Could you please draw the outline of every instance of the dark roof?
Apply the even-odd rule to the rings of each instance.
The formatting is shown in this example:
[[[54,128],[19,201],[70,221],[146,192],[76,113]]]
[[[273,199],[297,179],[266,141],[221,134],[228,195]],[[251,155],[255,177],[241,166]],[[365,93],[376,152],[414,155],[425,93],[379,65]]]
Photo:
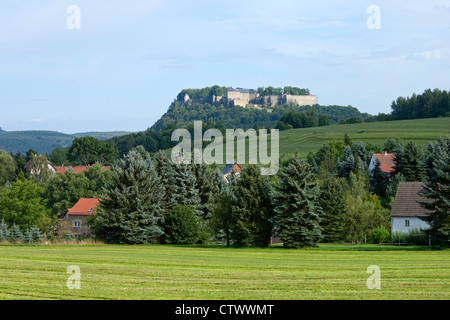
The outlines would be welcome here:
[[[426,193],[426,189],[424,187],[424,183],[420,182],[401,182],[398,187],[397,191],[396,196],[393,203],[391,212],[391,216],[413,217],[420,216],[426,216],[428,210],[422,207],[418,202],[427,202],[431,200],[419,195],[419,193]]]
[[[240,171],[240,166],[236,163],[232,164],[228,164],[223,168],[221,172],[222,172],[223,176],[224,175],[230,172],[237,166],[239,168],[236,168],[237,173],[241,172]]]

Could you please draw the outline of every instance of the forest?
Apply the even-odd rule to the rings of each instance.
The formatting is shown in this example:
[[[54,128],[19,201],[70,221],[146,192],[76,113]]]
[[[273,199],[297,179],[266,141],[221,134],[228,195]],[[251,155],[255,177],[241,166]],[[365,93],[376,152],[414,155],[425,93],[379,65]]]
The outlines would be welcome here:
[[[420,119],[426,118],[449,117],[450,115],[450,91],[435,89],[434,90],[428,89],[421,94],[413,93],[411,97],[399,97],[391,103],[391,114],[380,113],[376,116],[367,119],[366,121],[388,121],[397,120]]]

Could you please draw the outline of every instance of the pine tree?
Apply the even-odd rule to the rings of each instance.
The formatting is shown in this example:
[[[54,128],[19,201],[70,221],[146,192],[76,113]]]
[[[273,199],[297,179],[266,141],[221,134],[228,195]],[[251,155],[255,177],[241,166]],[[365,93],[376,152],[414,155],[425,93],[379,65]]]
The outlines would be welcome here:
[[[139,146],[131,151],[115,165],[112,166],[112,180],[104,190],[104,195],[99,205],[95,219],[92,223],[92,227],[96,236],[108,243],[146,244],[157,242],[162,233],[161,226],[163,219],[163,212],[161,196],[164,192],[164,188],[154,166],[149,154],[143,147]]]
[[[233,210],[233,204],[236,203],[235,190],[235,186],[237,181],[236,176],[233,171],[228,177],[226,181],[220,170],[216,170],[215,173],[218,184],[219,191],[216,198],[209,223],[210,227],[214,232],[214,237],[218,242],[224,241],[228,247],[231,245],[231,230],[234,223]]]
[[[284,169],[279,172],[279,183],[275,198],[277,218],[276,219],[279,232],[285,248],[296,248],[312,246],[316,246],[322,237],[320,223],[323,212],[318,203],[318,198],[320,194],[320,190],[310,167],[306,161],[302,160],[296,155],[291,163]]]
[[[196,179],[196,183],[195,187],[198,191],[200,202],[199,208],[201,212],[202,220],[206,221],[210,218],[210,213],[214,204],[215,198],[219,191],[219,181],[224,180],[223,175],[220,177],[217,176],[215,171],[211,170],[206,164],[202,163],[203,164],[196,164],[192,165],[192,170],[194,175]]]
[[[362,142],[357,143],[359,144],[355,144],[351,146],[352,152],[354,156],[359,169],[363,170],[367,170],[368,168],[368,163],[370,160],[366,147],[366,145]]]
[[[174,172],[174,166],[170,159],[168,159],[164,151],[160,150],[154,155],[153,160],[155,169],[160,179],[161,184],[165,187],[164,192],[161,196],[164,214],[166,214],[178,205],[174,197],[175,193]]]
[[[32,239],[32,242],[42,242],[44,237],[40,229],[40,228],[35,225],[30,230],[31,235]]]
[[[344,148],[342,160],[338,162],[337,171],[338,176],[344,178],[348,180],[349,178],[350,172],[354,172],[356,171],[355,162],[355,158],[353,154],[352,150],[350,146],[348,146]]]
[[[10,234],[8,227],[3,218],[0,224],[0,242],[9,240]]]
[[[440,139],[436,144],[434,150],[433,159],[429,168],[425,184],[426,193],[422,195],[428,200],[421,203],[422,206],[431,211],[422,219],[430,225],[426,233],[432,237],[433,243],[442,246],[450,246],[450,138],[448,137],[445,139]]]
[[[188,164],[174,164],[173,169],[173,180],[172,180],[174,192],[173,197],[177,205],[186,205],[191,206],[198,215],[201,215],[200,206],[201,203],[198,189],[196,188],[197,180],[195,175],[193,174],[192,165]]]
[[[19,227],[15,224],[14,223],[10,230],[9,240],[14,243],[15,242],[21,240],[23,240],[23,235]]]
[[[387,173],[383,172],[380,167],[381,163],[379,159],[376,159],[376,163],[374,168],[371,174],[370,180],[371,184],[371,191],[375,193],[377,195],[381,197],[385,197],[386,195],[386,189],[389,182],[389,178]]]
[[[426,173],[426,169],[424,161],[424,154],[420,149],[413,141],[409,141],[406,145],[400,157],[396,161],[399,167],[399,171],[405,176],[406,181],[414,182],[418,182],[422,181],[425,177]]]
[[[234,190],[236,199],[232,206],[232,213],[234,222],[231,231],[231,238],[235,246],[257,246],[264,247],[269,245],[271,235],[273,226],[273,213],[271,187],[270,183],[267,177],[261,175],[260,167],[256,165],[249,165],[243,170],[238,179]]]
[[[26,230],[24,233],[24,239],[23,239],[25,243],[32,244],[34,242],[33,235],[31,231],[32,230]]]
[[[345,133],[344,138],[344,142],[346,146],[350,146],[350,148],[353,144],[353,143],[350,137],[347,133]]]
[[[325,179],[320,187],[321,194],[317,202],[323,211],[322,223],[320,224],[323,229],[322,233],[324,242],[337,242],[343,240],[343,232],[345,213],[345,203],[344,199],[346,182],[343,178],[330,177]]]

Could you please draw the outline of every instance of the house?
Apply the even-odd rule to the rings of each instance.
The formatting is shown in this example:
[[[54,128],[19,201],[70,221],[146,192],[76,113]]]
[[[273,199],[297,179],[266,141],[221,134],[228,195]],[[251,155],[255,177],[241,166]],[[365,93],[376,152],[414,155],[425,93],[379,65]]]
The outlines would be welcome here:
[[[86,222],[89,217],[95,214],[96,209],[101,199],[93,197],[91,198],[82,198],[71,208],[66,212],[63,218],[59,221],[60,227],[59,233],[62,234],[70,233],[76,236],[90,236],[91,234],[90,228]]]
[[[46,163],[48,173],[51,175],[55,174],[57,171],[56,167],[52,165],[50,161],[45,158],[44,156],[35,154],[33,158],[27,162],[24,168],[26,171],[32,175],[38,175],[44,172],[45,165]]]
[[[242,171],[242,169],[240,165],[236,163],[232,164],[227,164],[221,171],[224,176],[225,179],[234,171],[236,175],[239,175]]]
[[[63,175],[64,175],[66,171],[71,171],[77,173],[83,172],[84,171],[88,171],[91,167],[90,165],[86,166],[67,166],[61,165],[63,166],[59,166],[55,167],[55,170]],[[101,168],[106,170],[110,170],[112,168],[109,166],[102,166]]]
[[[422,207],[418,202],[426,202],[430,200],[418,194],[421,193],[426,193],[423,182],[401,182],[398,187],[396,195],[391,211],[391,231],[393,232],[398,231],[407,232],[414,228],[419,229],[426,229],[430,226],[425,222],[419,218],[427,215],[428,210]]]
[[[392,153],[387,153],[386,151],[383,153],[373,154],[369,167],[369,171],[371,174],[376,165],[376,160],[380,160],[380,170],[386,173],[390,176],[394,170],[395,164],[394,160],[396,156]]]

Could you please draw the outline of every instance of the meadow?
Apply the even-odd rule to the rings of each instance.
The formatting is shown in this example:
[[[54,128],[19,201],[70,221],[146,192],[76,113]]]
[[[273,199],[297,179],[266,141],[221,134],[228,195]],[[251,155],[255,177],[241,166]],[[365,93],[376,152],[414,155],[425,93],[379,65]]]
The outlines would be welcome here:
[[[363,142],[380,148],[382,153],[383,146],[387,139],[392,138],[396,138],[405,143],[411,140],[424,148],[431,142],[435,142],[440,137],[450,136],[450,117],[441,118],[421,119],[378,122],[371,122],[354,124],[334,125],[318,127],[293,129],[281,131],[279,133],[279,144],[275,144],[274,147],[278,146],[279,154],[281,159],[287,159],[293,154],[297,153],[302,157],[306,157],[310,152],[315,153],[326,143],[330,141],[344,141],[345,134],[348,134],[354,143]],[[244,153],[240,152],[237,146],[238,144],[235,140],[235,159],[239,159],[239,157],[245,157],[245,163],[249,162],[249,146],[248,139],[246,139]],[[226,148],[225,143],[229,136],[224,136],[224,144],[222,148],[223,156],[223,163],[227,162]],[[267,147],[270,155],[271,153],[270,135],[269,135]],[[171,156],[172,148],[165,150],[167,157]],[[243,164],[242,160],[237,162]]]
[[[403,299],[450,300],[450,251],[432,251],[424,247],[404,247],[369,245],[322,244],[317,248],[290,250],[277,246],[266,248],[230,248],[218,246],[141,245],[137,246],[105,245],[21,245],[1,244],[0,249],[0,299],[62,299],[101,300],[106,299],[161,300],[354,300]],[[368,289],[367,284],[367,267],[377,265],[381,272],[381,289]],[[67,267],[77,265],[81,272],[81,289],[71,289],[66,286],[71,274],[67,274]]]
[[[304,157],[310,152],[316,152],[324,143],[334,140],[343,141],[346,132],[354,142],[362,141],[382,148],[388,138],[395,138],[405,142],[411,140],[420,145],[425,146],[430,142],[435,142],[439,137],[450,135],[450,117],[444,118],[421,119],[409,120],[377,122],[373,122],[354,124],[336,125],[320,127],[293,129],[280,132],[280,154],[287,154],[298,153]]]

